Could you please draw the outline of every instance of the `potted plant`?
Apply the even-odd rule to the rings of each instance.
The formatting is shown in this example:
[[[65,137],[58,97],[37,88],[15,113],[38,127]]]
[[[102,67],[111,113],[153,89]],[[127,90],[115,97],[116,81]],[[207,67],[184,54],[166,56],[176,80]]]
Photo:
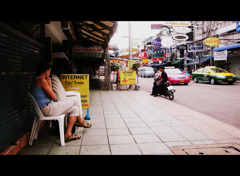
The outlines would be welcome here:
[[[141,66],[139,62],[135,62],[135,64],[134,62],[132,66],[133,70],[136,70]]]
[[[112,64],[111,62],[111,71],[115,71],[119,70],[120,66],[120,64],[118,63],[113,62]]]

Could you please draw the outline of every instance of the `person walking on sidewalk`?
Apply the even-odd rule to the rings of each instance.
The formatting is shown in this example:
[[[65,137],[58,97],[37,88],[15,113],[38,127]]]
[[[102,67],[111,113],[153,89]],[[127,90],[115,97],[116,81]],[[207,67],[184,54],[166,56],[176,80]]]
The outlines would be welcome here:
[[[31,93],[32,95],[35,99],[38,105],[45,116],[53,116],[63,114],[69,114],[68,123],[66,132],[65,137],[65,141],[67,142],[73,140],[79,139],[82,137],[71,133],[72,128],[76,120],[77,120],[76,126],[80,127],[89,128],[93,125],[83,120],[82,119],[80,113],[80,108],[79,103],[81,103],[76,100],[78,99],[66,98],[65,100],[56,102],[52,101],[56,99],[56,96],[52,90],[51,79],[49,76],[51,71],[51,66],[44,62],[42,62],[38,64],[35,77],[33,80],[31,89]]]

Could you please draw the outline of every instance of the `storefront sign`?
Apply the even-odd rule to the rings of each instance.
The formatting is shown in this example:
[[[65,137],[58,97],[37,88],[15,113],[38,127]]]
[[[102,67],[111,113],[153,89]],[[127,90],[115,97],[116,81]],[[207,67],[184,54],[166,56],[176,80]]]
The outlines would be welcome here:
[[[185,34],[191,32],[191,29],[187,27],[175,27],[174,30],[179,33],[184,33]]]
[[[173,41],[171,37],[164,37],[161,42],[163,44],[161,45],[165,47],[169,47],[173,45],[174,45]]]
[[[148,58],[144,58],[143,60],[142,58],[142,65],[147,64],[148,64]]]
[[[214,52],[214,61],[227,60],[227,50],[223,50],[225,51]]]
[[[236,21],[236,32],[240,31],[240,21]]]
[[[170,28],[166,26],[164,26],[160,28],[160,34],[163,36],[168,36],[170,33]]]
[[[145,52],[141,52],[138,54],[138,58],[146,58],[147,57],[147,53]]]
[[[132,70],[132,65],[136,62],[133,60],[128,60],[128,71]]]
[[[103,53],[104,51],[102,47],[100,46],[85,47],[79,46],[74,46],[73,51],[74,52],[87,53],[91,53],[89,52],[94,53]]]
[[[89,74],[60,74],[61,82],[66,92],[67,91],[76,91],[80,93],[81,95],[81,104],[83,109],[89,109]]]
[[[159,29],[165,25],[159,24],[151,24],[151,29]]]
[[[187,45],[188,47],[188,52],[201,52],[203,49],[203,45],[201,44],[191,44]]]
[[[214,37],[207,37],[209,38],[205,39],[204,43],[208,46],[213,47],[215,47],[219,45],[220,44],[220,40],[218,38]]]
[[[189,37],[187,35],[183,34],[177,34],[173,36],[173,39],[179,41],[184,41],[188,39]]]
[[[164,57],[160,57],[162,58],[152,58],[152,61],[160,61],[164,59]]]
[[[161,39],[156,39],[152,41],[152,45],[155,46],[162,46],[161,41]]]
[[[185,45],[180,45],[179,47],[178,45],[178,50],[187,50],[187,46]]]
[[[136,83],[136,71],[120,71],[120,85],[136,85],[137,81]]]

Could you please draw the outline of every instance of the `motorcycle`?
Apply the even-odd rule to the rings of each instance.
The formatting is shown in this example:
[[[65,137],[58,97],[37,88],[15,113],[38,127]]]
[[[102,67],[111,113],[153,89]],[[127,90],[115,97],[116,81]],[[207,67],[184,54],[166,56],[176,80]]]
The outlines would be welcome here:
[[[174,98],[174,93],[176,90],[171,85],[170,81],[166,81],[168,82],[164,83],[161,90],[159,90],[158,94],[160,94],[160,96],[163,95],[167,97],[171,100],[175,99]],[[159,79],[160,74],[159,73],[155,75],[154,79],[155,85],[157,81],[161,79]]]

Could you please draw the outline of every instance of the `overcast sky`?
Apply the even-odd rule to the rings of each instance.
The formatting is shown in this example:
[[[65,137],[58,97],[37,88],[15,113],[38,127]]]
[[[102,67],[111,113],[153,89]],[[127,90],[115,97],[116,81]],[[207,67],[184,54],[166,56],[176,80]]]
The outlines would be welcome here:
[[[161,30],[157,29],[151,29],[151,24],[161,24],[164,22],[162,21],[131,21],[132,40],[136,39],[137,38],[142,38],[143,40],[149,37],[156,35]],[[119,49],[121,50],[123,48],[128,48],[129,46],[129,40],[127,37],[129,34],[129,22],[127,21],[119,21],[118,23],[118,27],[114,35],[111,39],[110,42],[110,46],[112,42],[113,43],[117,44]]]

